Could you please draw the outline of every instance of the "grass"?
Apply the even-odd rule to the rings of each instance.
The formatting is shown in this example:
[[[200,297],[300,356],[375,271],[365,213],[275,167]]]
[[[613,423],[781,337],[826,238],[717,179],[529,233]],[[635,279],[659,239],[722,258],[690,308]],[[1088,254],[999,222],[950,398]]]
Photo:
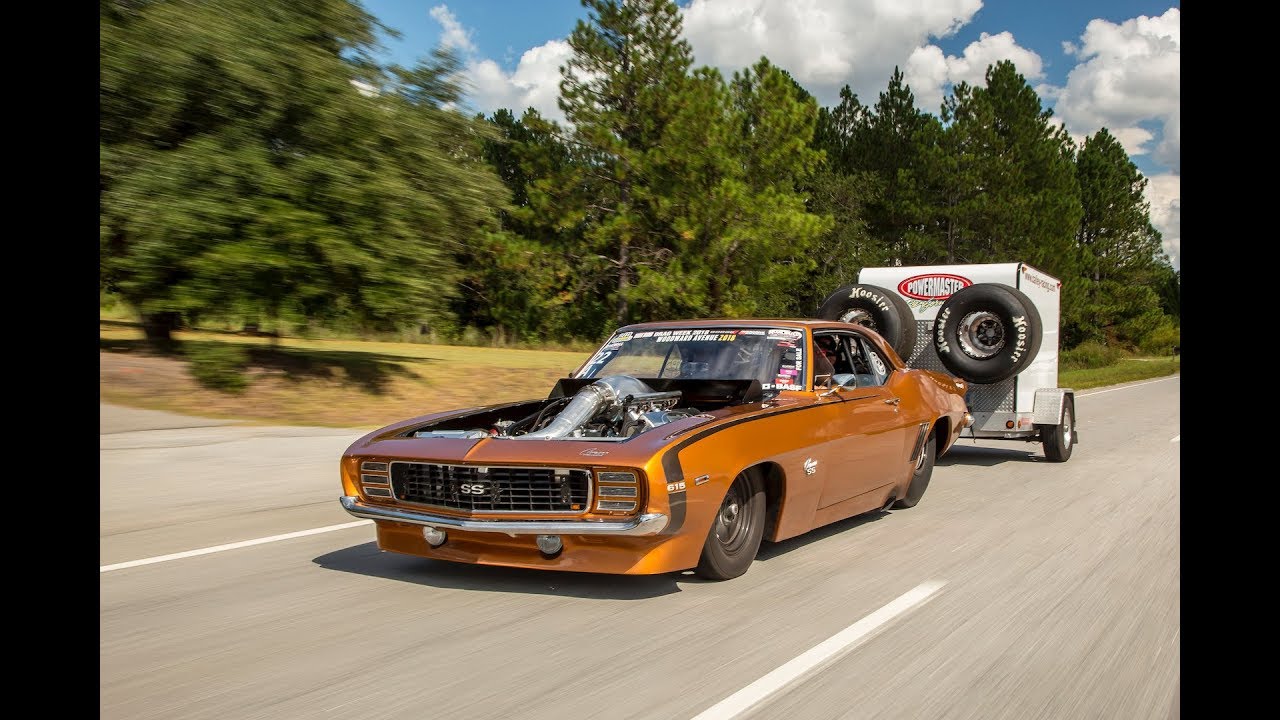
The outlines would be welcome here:
[[[1167,357],[1145,358],[1125,358],[1110,366],[1090,369],[1067,370],[1059,372],[1059,386],[1079,390],[1171,375],[1180,372],[1180,356]]]
[[[100,388],[102,400],[125,405],[211,417],[234,418],[261,422],[344,427],[373,427],[429,412],[545,396],[558,378],[571,374],[589,357],[589,353],[340,340],[250,337],[227,331],[181,331],[174,334],[177,348],[171,352],[157,352],[146,345],[140,328],[132,322],[100,319]],[[192,376],[189,359],[217,355],[219,347],[239,348],[247,358],[246,386],[234,393],[207,388]]]
[[[145,343],[140,327],[132,321],[100,317],[100,392],[104,401],[130,406],[262,423],[343,427],[377,427],[421,414],[466,407],[545,397],[557,379],[573,373],[591,353],[348,340],[254,337],[222,329],[175,332],[176,348],[170,352],[157,352]],[[1058,385],[1078,390],[1169,375],[1180,371],[1178,357],[1126,358],[1106,367],[1060,371]],[[198,381],[192,372],[221,385],[223,390],[210,388]],[[242,384],[229,375],[241,365],[245,367]]]

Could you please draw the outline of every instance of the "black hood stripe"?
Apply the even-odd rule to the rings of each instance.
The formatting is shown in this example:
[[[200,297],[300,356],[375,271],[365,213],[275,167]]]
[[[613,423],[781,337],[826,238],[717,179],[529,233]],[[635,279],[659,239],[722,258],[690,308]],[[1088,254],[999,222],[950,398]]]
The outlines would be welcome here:
[[[678,457],[679,452],[690,444],[721,431],[740,424],[805,410],[829,406],[829,402],[786,409],[736,419],[718,426],[698,431],[667,450],[663,455],[662,464],[666,483],[674,483],[686,479]],[[674,534],[681,529],[686,517],[686,491],[669,494],[671,513],[671,520],[663,535]]]

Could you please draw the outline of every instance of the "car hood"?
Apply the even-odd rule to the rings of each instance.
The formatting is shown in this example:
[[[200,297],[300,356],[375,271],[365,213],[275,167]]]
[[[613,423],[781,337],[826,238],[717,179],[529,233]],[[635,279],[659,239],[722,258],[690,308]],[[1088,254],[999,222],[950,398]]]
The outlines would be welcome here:
[[[523,440],[512,438],[449,438],[403,437],[404,432],[423,423],[501,407],[490,406],[424,416],[392,425],[370,433],[353,443],[346,453],[397,460],[429,460],[443,463],[513,465],[525,463],[594,466],[607,465],[642,466],[664,449],[693,435],[723,424],[807,404],[804,398],[784,395],[770,400],[728,407],[677,420],[655,428],[624,441],[603,441],[586,438],[539,440]]]

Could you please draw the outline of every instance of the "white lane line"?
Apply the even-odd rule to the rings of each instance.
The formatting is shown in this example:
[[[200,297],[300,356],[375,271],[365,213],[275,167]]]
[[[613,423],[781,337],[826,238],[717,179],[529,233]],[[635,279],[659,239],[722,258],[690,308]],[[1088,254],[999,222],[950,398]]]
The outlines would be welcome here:
[[[1175,379],[1179,379],[1179,375],[1172,376],[1155,380],[1117,387],[1093,392],[1077,393],[1075,397],[1082,397],[1123,390],[1164,381]]]
[[[277,535],[159,556],[108,565],[100,566],[100,573],[197,556],[301,537],[319,534],[371,524],[372,520],[360,520],[352,522]]]
[[[1180,435],[1178,435],[1171,439],[1170,443],[1176,443],[1180,442]]]
[[[729,720],[751,709],[758,703],[820,665],[834,660],[898,616],[929,600],[947,581],[929,581],[919,585],[867,616],[695,716],[692,720]]]

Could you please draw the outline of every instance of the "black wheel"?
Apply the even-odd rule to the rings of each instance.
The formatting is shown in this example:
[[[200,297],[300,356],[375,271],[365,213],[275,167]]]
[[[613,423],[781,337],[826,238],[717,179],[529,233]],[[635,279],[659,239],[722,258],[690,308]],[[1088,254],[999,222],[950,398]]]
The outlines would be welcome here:
[[[931,431],[920,456],[917,460],[905,497],[896,501],[892,507],[902,509],[914,507],[920,500],[925,492],[930,481],[935,462],[936,440],[935,434]]]
[[[1038,353],[1042,339],[1042,325],[1040,316],[1032,301],[1018,289],[985,282],[962,289],[951,296],[942,306],[935,321],[933,335],[934,346],[942,363],[952,374],[975,383],[995,383],[1009,378],[1028,366]]]
[[[754,560],[760,546],[764,531],[766,498],[763,484],[754,472],[744,472],[737,477],[728,490],[709,531],[696,571],[699,576],[712,580],[725,580],[737,577],[745,573]]]
[[[1065,462],[1070,458],[1076,439],[1076,432],[1073,399],[1065,396],[1061,425],[1042,425],[1040,431],[1045,457],[1052,462]]]
[[[819,308],[818,318],[862,325],[881,335],[904,361],[909,360],[915,345],[918,333],[913,311],[902,297],[880,286],[855,284],[842,287],[829,295]]]

